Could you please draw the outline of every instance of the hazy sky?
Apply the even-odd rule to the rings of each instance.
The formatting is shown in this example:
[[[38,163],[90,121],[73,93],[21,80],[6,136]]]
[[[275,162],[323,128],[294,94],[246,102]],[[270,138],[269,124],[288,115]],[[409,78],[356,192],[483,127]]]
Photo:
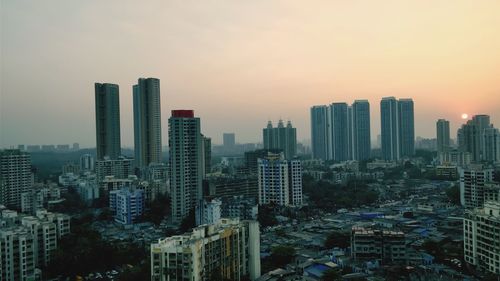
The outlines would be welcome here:
[[[380,132],[379,102],[382,96],[412,97],[415,102],[416,136],[435,137],[435,119],[446,118],[452,122],[452,137],[456,132],[462,113],[489,113],[494,123],[500,127],[500,1],[455,0],[373,1],[340,0],[314,1],[208,1],[102,1],[0,0],[0,66],[0,145],[79,143],[84,146],[95,146],[94,81],[120,84],[122,144],[129,147],[133,145],[132,100],[132,87],[139,77],[155,77],[161,80],[163,144],[167,146],[167,120],[172,109],[194,109],[196,115],[202,118],[202,131],[220,144],[222,132],[235,132],[238,142],[261,142],[261,130],[269,120],[290,119],[297,128],[299,140],[310,138],[309,108],[313,105],[344,101],[350,103],[355,99],[367,99],[371,102],[372,138]]]

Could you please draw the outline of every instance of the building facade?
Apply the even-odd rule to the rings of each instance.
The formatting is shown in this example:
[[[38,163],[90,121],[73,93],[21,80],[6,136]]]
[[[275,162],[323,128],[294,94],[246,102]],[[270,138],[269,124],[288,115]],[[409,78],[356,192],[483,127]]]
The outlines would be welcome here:
[[[161,123],[160,80],[156,78],[139,78],[137,84],[133,86],[134,135],[135,166],[139,168],[145,168],[151,163],[161,163],[162,142],[161,135]]]
[[[436,123],[437,148],[438,153],[440,153],[448,151],[451,147],[450,138],[450,134],[449,121],[444,119],[439,119]]]
[[[478,270],[495,274],[500,274],[500,201],[488,201],[482,207],[466,212],[463,225],[464,237],[464,258],[466,262],[476,267]]]
[[[184,217],[188,215],[190,211],[194,211],[195,206],[202,198],[202,182],[204,174],[203,159],[203,144],[200,125],[200,118],[194,117],[194,112],[191,110],[173,110],[172,115],[169,119],[169,136],[170,166],[170,184],[171,198],[172,218],[175,223],[180,223]]]
[[[460,177],[460,197],[462,206],[468,209],[471,209],[483,206],[484,202],[485,185],[493,181],[493,169],[485,169],[480,166],[472,166],[469,168],[463,169],[459,169]]]
[[[360,161],[368,159],[371,157],[371,145],[370,112],[370,108],[368,100],[356,100],[352,105],[352,123],[353,145],[352,143],[353,153],[351,159],[354,160]]]
[[[95,109],[96,131],[96,138],[97,160],[101,160],[106,156],[112,159],[117,159],[121,154],[120,125],[119,89],[119,86],[115,84],[103,83],[95,83]]]
[[[151,245],[151,281],[182,281],[186,280],[197,281],[206,281],[215,280],[215,276],[225,279],[239,281],[246,277],[253,281],[260,277],[260,234],[258,222],[254,221],[243,221],[227,219],[222,219],[218,224],[204,225],[193,229],[191,233],[165,238]]]
[[[310,110],[311,118],[311,137],[312,155],[313,159],[329,160],[328,139],[329,123],[327,119],[328,117],[328,107],[324,105],[317,106],[313,106]]]
[[[286,127],[283,121],[279,120],[277,127],[273,127],[271,121],[269,121],[267,127],[263,129],[263,139],[264,149],[278,149],[282,150],[286,159],[291,159],[295,157],[297,153],[297,143],[296,128],[293,128],[291,123],[292,122],[288,121]]]
[[[114,212],[115,222],[126,225],[135,223],[144,213],[145,199],[143,190],[137,189],[133,190],[129,189],[122,189],[118,190],[114,190],[109,192],[109,203],[110,209]]]
[[[30,190],[34,183],[33,176],[31,169],[31,158],[29,154],[25,152],[22,152],[16,149],[10,149],[6,150],[0,151],[0,203],[12,209],[21,210],[22,194],[30,191]]]

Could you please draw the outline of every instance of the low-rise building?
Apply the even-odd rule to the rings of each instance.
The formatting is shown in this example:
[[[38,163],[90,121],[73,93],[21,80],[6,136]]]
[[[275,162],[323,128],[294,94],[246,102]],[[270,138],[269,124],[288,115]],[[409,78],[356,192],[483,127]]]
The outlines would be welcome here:
[[[145,204],[144,199],[144,191],[136,189],[121,189],[119,190],[114,190],[109,193],[109,203],[110,209],[114,212],[115,216],[115,221],[121,224],[132,224],[136,222],[143,213]]]
[[[360,227],[353,227],[351,233],[351,255],[356,260],[375,260],[383,264],[389,264],[400,263],[405,264],[407,260],[406,253],[406,238],[404,233],[400,231],[394,231],[382,229],[372,229]]]

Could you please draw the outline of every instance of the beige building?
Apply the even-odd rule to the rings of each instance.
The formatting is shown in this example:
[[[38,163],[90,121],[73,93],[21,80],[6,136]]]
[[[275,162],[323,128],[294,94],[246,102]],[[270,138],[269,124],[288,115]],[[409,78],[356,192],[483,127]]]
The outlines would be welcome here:
[[[240,221],[236,219],[221,219],[219,223],[210,225],[203,225],[196,228],[190,233],[161,239],[156,243],[151,245],[151,281],[181,281],[185,280],[198,281],[210,281],[215,275],[232,280],[240,280],[245,276],[255,281],[260,275],[260,238],[259,225],[257,221]]]

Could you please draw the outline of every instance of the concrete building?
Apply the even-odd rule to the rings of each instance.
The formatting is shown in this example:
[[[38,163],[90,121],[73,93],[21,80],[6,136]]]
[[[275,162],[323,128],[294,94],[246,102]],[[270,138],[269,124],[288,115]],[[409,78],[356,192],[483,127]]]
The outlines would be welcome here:
[[[212,177],[208,178],[207,183],[207,190],[206,194],[211,196],[222,197],[229,197],[243,195],[243,196],[253,198],[257,201],[258,195],[258,184],[257,177],[252,175],[253,176],[240,175],[242,176],[218,177]]]
[[[259,171],[258,176],[259,198],[259,204],[269,204],[272,202],[278,205],[287,206],[300,206],[302,203],[302,170],[300,160],[295,160],[289,161],[285,160],[282,154],[275,154],[269,153],[267,157],[258,160]]]
[[[442,165],[455,165],[463,168],[468,167],[471,163],[471,153],[469,152],[459,150],[455,149],[456,150],[450,150],[438,153],[438,157],[439,161]]]
[[[462,206],[468,209],[482,207],[484,203],[484,193],[486,184],[492,182],[494,173],[493,169],[486,169],[479,165],[474,165],[469,168],[459,170],[460,176],[460,197]]]
[[[34,182],[31,170],[31,158],[29,154],[25,152],[22,152],[16,149],[9,149],[7,150],[0,151],[0,203],[12,209],[21,210],[21,195],[26,192],[29,192]]]
[[[138,189],[134,190],[126,189],[122,189],[118,190],[114,190],[109,192],[109,203],[110,209],[114,212],[115,222],[126,225],[135,223],[144,213],[145,200],[144,202],[144,192]]]
[[[258,222],[254,221],[243,221],[227,219],[222,219],[219,223],[211,225],[203,225],[193,229],[191,233],[165,238],[151,245],[151,281],[181,281],[185,280],[198,281],[207,281],[214,280],[212,276],[219,276],[226,279],[239,281],[246,277],[253,281],[257,279],[260,275],[260,234]]]
[[[257,220],[258,212],[258,206],[257,202],[254,198],[250,197],[246,197],[242,195],[236,196],[226,197],[222,199],[221,212],[221,216],[224,218],[238,218],[241,220]]]
[[[98,184],[101,184],[105,177],[109,176],[113,176],[119,179],[125,179],[130,175],[134,174],[132,166],[133,159],[129,159],[121,156],[116,159],[111,159],[107,157],[96,161],[96,177]]]
[[[353,153],[351,159],[360,161],[370,158],[371,154],[371,149],[370,108],[368,100],[355,100],[352,106],[352,132],[353,136],[352,141],[352,149]]]
[[[500,131],[496,128],[490,127],[484,129],[482,140],[483,154],[482,160],[491,162],[496,163],[500,162]]]
[[[313,159],[317,159],[328,160],[330,153],[328,149],[329,148],[328,143],[329,136],[328,135],[329,128],[328,115],[328,107],[324,105],[314,106],[310,109],[311,119],[311,135],[312,155]]]
[[[115,84],[103,83],[105,84],[95,83],[95,109],[96,131],[96,138],[97,160],[102,160],[106,156],[112,159],[117,159],[121,154],[120,125],[119,89],[119,86]]]
[[[397,102],[396,98],[392,97],[386,97],[381,100],[380,106],[381,118],[381,138],[382,158],[385,160],[397,160],[400,158],[399,143],[399,126],[398,119],[399,119]]]
[[[466,262],[474,266],[479,270],[483,272],[489,272],[495,274],[500,274],[500,201],[489,201],[484,203],[485,206],[466,212],[464,219],[463,229],[464,233],[464,258]]]
[[[169,122],[170,176],[171,206],[172,210],[172,218],[174,223],[180,223],[184,217],[188,215],[190,211],[194,211],[195,206],[202,198],[202,182],[204,174],[203,159],[203,144],[201,132],[200,118],[194,117],[194,112],[191,110],[173,110]]]
[[[328,117],[329,123],[329,144],[328,142],[330,155],[329,159],[336,161],[345,161],[349,159],[349,154],[350,148],[349,137],[350,127],[349,129],[348,107],[347,103],[332,103],[329,108],[329,113]]]
[[[437,149],[438,153],[440,153],[448,151],[451,147],[450,138],[450,134],[449,121],[444,119],[439,119],[436,123],[436,131],[437,145]]]
[[[220,199],[213,199],[211,200],[202,200],[196,205],[195,218],[195,222],[197,226],[205,224],[214,224],[218,223],[221,218],[221,207],[222,203]]]
[[[296,128],[293,128],[291,123],[292,122],[288,121],[286,127],[283,121],[279,120],[277,127],[273,127],[272,123],[273,122],[269,121],[267,127],[263,129],[263,139],[264,149],[278,149],[282,150],[286,159],[290,159],[294,158],[297,154],[297,143]]]
[[[80,170],[83,172],[93,172],[95,169],[95,160],[93,156],[89,154],[83,154],[80,158]]]
[[[133,99],[134,121],[134,140],[135,166],[141,169],[146,167],[151,163],[161,163],[162,142],[161,137],[161,120],[160,97],[160,80],[156,78],[139,78],[137,84],[133,86]]]
[[[31,281],[35,280],[35,260],[34,239],[27,228],[18,226],[12,227],[0,227],[0,280],[5,281]]]
[[[406,246],[406,238],[404,233],[400,231],[396,231],[377,229],[371,229],[360,227],[353,227],[351,233],[351,256],[356,260],[375,260],[382,264],[406,264],[407,259],[406,254],[407,249]]]
[[[457,131],[458,149],[462,151],[470,152],[472,162],[478,162],[484,160],[485,156],[484,147],[484,129],[491,127],[490,118],[488,115],[476,115],[472,117],[472,119],[467,121],[467,123],[462,125]]]
[[[203,167],[204,179],[206,175],[211,173],[212,152],[211,145],[211,138],[208,137],[202,136],[203,145],[202,143],[203,155]]]
[[[223,133],[223,146],[227,148],[231,148],[235,146],[236,144],[235,138],[235,134],[233,133]]]
[[[71,173],[75,174],[76,175],[80,174],[80,165],[73,162],[68,162],[64,164],[61,169],[62,174]]]

